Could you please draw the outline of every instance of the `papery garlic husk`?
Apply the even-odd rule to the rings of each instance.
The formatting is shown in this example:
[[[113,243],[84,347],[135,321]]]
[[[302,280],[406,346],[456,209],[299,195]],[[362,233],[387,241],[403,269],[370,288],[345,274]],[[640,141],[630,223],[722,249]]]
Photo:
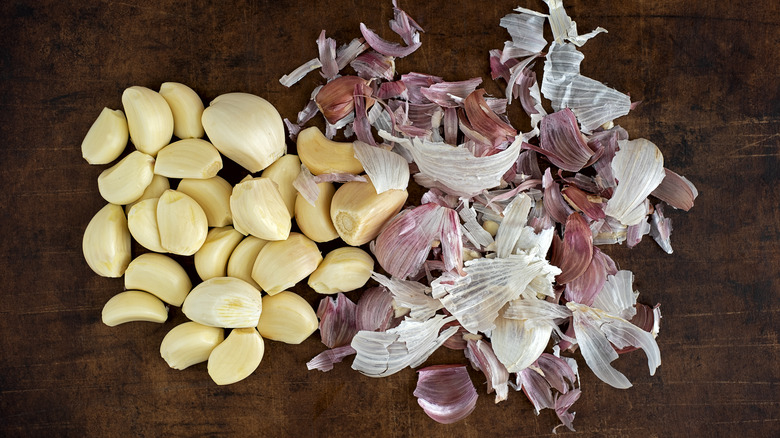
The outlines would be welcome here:
[[[233,251],[243,238],[244,236],[230,226],[215,228],[210,230],[204,243],[194,256],[194,264],[199,277],[203,280],[216,277],[225,277],[226,273],[228,261]]]
[[[131,235],[135,241],[145,248],[153,252],[164,253],[168,251],[161,246],[159,230],[157,220],[157,209],[159,198],[152,198],[136,203],[129,211],[127,217],[127,224]]]
[[[201,247],[206,238],[208,230],[206,215],[196,201],[185,194],[174,190],[166,190],[159,199],[157,209],[157,221],[161,245],[166,251],[180,255],[192,255]]]
[[[130,290],[118,294],[111,298],[105,305],[102,311],[102,322],[111,327],[128,322],[141,321],[161,323],[166,322],[168,315],[168,309],[162,301],[151,294],[141,291]]]
[[[257,329],[263,338],[291,344],[300,344],[318,329],[318,318],[312,307],[305,299],[293,292],[284,291],[274,295],[267,295],[263,297],[263,311],[258,322]]]
[[[124,285],[127,290],[141,290],[152,294],[167,303],[176,306],[181,306],[192,287],[192,283],[183,267],[170,257],[161,254],[151,253],[145,253],[132,260],[125,271]]]
[[[296,222],[302,233],[311,239],[316,242],[327,242],[335,239],[339,237],[330,216],[330,211],[331,201],[336,190],[333,183],[325,182],[317,184],[319,193],[314,205],[310,204],[301,194],[298,194],[295,204],[295,212]]]
[[[274,295],[284,290],[289,289],[315,271],[323,259],[317,245],[303,234],[292,232],[286,240],[269,242],[260,251],[252,269],[252,278],[270,295]]]
[[[225,340],[213,349],[208,359],[208,372],[213,381],[220,386],[235,383],[246,378],[256,370],[262,360],[264,353],[264,341],[255,328],[239,328],[231,331]]]
[[[634,140],[619,140],[619,149],[616,153],[611,165],[613,173],[618,183],[611,198],[607,202],[604,213],[618,220],[625,225],[629,226],[641,222],[646,216],[645,200],[650,193],[658,187],[666,175],[663,165],[663,155],[656,145],[645,139],[639,138]]]
[[[117,278],[122,276],[131,259],[131,238],[126,219],[122,207],[114,204],[107,204],[94,215],[85,229],[82,244],[82,248],[85,259],[92,270],[100,276]]]
[[[227,266],[227,276],[241,279],[252,285],[262,292],[262,289],[254,280],[251,275],[254,264],[260,251],[268,242],[268,241],[252,236],[247,236],[237,245],[230,256]]]
[[[301,163],[299,157],[293,154],[286,154],[277,160],[263,171],[261,176],[270,179],[275,182],[280,193],[291,216],[294,216],[295,202],[297,195],[297,191],[293,185],[293,182],[297,177],[301,170]]]
[[[260,291],[244,281],[236,278],[228,277],[215,277],[202,282],[190,291],[182,306],[182,312],[190,319],[203,325],[227,328],[238,328],[255,327],[262,310],[262,300]]]
[[[140,198],[153,179],[155,159],[151,156],[138,151],[133,151],[113,166],[103,171],[98,178],[98,188],[101,195],[105,200],[113,204],[121,205],[128,204]]]
[[[169,331],[163,339],[160,346],[160,353],[162,357],[171,368],[181,370],[193,365],[207,361],[214,348],[224,340],[224,329],[215,327],[204,326],[195,322],[190,321],[180,324]]]
[[[334,294],[340,292],[348,292],[363,287],[371,276],[374,266],[374,260],[366,251],[355,247],[344,247],[335,249],[328,253],[318,267],[309,277],[308,285],[317,292],[323,294]]]
[[[129,135],[136,149],[154,157],[160,149],[169,143],[173,135],[174,121],[171,109],[165,99],[158,93],[148,88],[139,86],[133,86],[123,90],[122,101],[127,120]]]
[[[127,145],[129,136],[127,122],[124,113],[120,110],[112,110],[104,107],[100,114],[88,131],[81,145],[82,155],[85,160],[90,164],[107,164],[119,157]]]
[[[167,145],[159,151],[155,162],[154,173],[171,178],[182,178],[205,179],[215,177],[217,173],[223,166],[222,159],[218,150],[210,143],[201,139],[184,139]]]
[[[265,240],[275,241],[287,239],[291,228],[291,216],[287,208],[275,182],[268,178],[253,178],[240,183],[235,186],[230,197],[230,205],[235,229],[245,235],[250,234]]]
[[[342,173],[359,174],[363,172],[363,167],[360,161],[354,156],[355,152],[352,143],[331,141],[318,128],[314,126],[303,130],[297,136],[297,152],[301,161],[314,176],[326,173]]]
[[[184,84],[173,82],[166,82],[161,84],[159,93],[167,102],[171,110],[174,121],[174,129],[173,134],[180,139],[197,138],[203,137],[204,131],[201,121],[202,114],[204,110],[204,105],[201,99],[194,90]]]
[[[219,96],[211,102],[209,107],[204,110],[202,117],[202,123],[205,131],[214,146],[224,155],[253,173],[263,170],[283,155],[286,151],[284,125],[281,117],[273,105],[263,98],[248,93],[230,93]]]
[[[404,190],[388,190],[378,195],[373,185],[370,181],[364,182],[353,181],[343,184],[335,193],[331,202],[330,214],[333,224],[341,238],[348,244],[352,246],[359,246],[368,242],[378,235],[383,225],[400,211],[408,196],[408,192]]]
[[[125,205],[124,210],[128,214],[134,205],[144,200],[154,198],[159,198],[165,190],[170,189],[170,184],[167,177],[159,175],[153,175],[152,180],[143,193],[137,200]]]
[[[221,227],[232,224],[233,220],[230,208],[230,198],[233,188],[231,184],[219,176],[206,179],[182,179],[177,187],[178,191],[187,195],[194,199],[202,208],[206,216],[209,227]]]

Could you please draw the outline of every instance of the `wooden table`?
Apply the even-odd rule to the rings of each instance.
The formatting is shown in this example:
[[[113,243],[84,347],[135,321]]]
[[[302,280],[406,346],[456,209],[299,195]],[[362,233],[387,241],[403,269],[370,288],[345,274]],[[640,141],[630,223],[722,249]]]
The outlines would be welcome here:
[[[475,413],[455,425],[437,425],[422,412],[412,395],[417,375],[409,369],[385,379],[363,377],[344,363],[327,373],[307,371],[304,363],[324,348],[316,336],[297,346],[267,342],[265,358],[255,374],[241,383],[219,388],[209,380],[204,364],[175,372],[159,357],[158,346],[165,333],[184,318],[176,308],[167,324],[136,323],[110,328],[100,323],[101,306],[124,286],[121,279],[101,279],[87,267],[81,252],[81,236],[91,216],[102,206],[95,179],[106,166],[88,166],[80,156],[80,141],[103,107],[120,108],[122,89],[135,84],[157,89],[164,80],[191,85],[207,102],[225,92],[245,90],[273,101],[283,116],[293,119],[317,81],[315,74],[288,90],[277,79],[317,54],[315,40],[323,28],[341,44],[359,35],[360,21],[390,39],[391,1],[247,1],[230,5],[202,0],[108,1],[4,1],[0,7],[0,157],[2,241],[0,252],[0,436],[355,436],[422,437],[547,436],[558,422],[550,410],[536,417],[524,395],[512,392],[508,400],[495,406],[478,373],[473,374],[480,396]],[[585,44],[583,73],[629,94],[642,105],[618,121],[632,136],[652,139],[664,153],[666,165],[693,180],[701,193],[690,213],[672,211],[674,255],[666,255],[649,238],[632,250],[616,246],[606,249],[622,268],[633,270],[642,303],[662,303],[663,317],[660,344],[664,364],[650,377],[641,351],[621,357],[616,364],[635,385],[620,391],[598,381],[580,359],[583,396],[574,406],[579,435],[648,437],[773,436],[780,434],[778,317],[780,289],[780,142],[780,68],[780,8],[776,1],[571,1],[566,6],[582,33],[601,25],[610,31]],[[400,4],[426,29],[421,50],[397,62],[398,72],[420,71],[457,81],[481,75],[490,94],[500,94],[500,88],[490,80],[487,53],[509,38],[497,21],[519,4],[544,11],[541,0],[480,2],[432,0]],[[439,351],[429,363],[464,362],[459,352]],[[313,304],[318,299],[311,291],[299,290]],[[243,177],[234,167],[228,178]]]

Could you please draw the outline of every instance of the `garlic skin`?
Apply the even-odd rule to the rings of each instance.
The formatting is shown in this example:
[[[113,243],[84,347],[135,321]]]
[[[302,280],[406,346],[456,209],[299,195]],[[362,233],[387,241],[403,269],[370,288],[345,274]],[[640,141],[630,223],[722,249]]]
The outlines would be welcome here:
[[[229,259],[233,251],[243,238],[244,236],[230,226],[211,229],[208,233],[206,240],[199,250],[194,254],[194,262],[197,273],[202,280],[206,280],[210,278],[226,276],[226,270]]]
[[[169,143],[173,135],[174,121],[171,109],[165,99],[158,93],[148,88],[139,86],[133,86],[128,88],[123,92],[122,101],[127,120],[129,135],[136,149],[154,157],[159,150]]]
[[[158,152],[154,167],[154,173],[171,178],[182,178],[205,179],[215,177],[217,173],[223,166],[222,158],[217,149],[209,142],[199,139],[184,139],[170,144],[164,147]]]
[[[263,312],[260,317],[257,327],[258,332],[265,338],[289,344],[300,344],[318,329],[318,318],[310,304],[300,296],[293,292],[284,291],[275,295],[267,295],[263,297]]]
[[[230,198],[233,188],[231,184],[219,176],[206,179],[182,179],[177,187],[178,191],[187,195],[194,199],[202,208],[207,218],[208,227],[221,227],[233,224],[232,214],[230,208]]]
[[[252,236],[247,236],[237,245],[230,256],[227,266],[227,276],[241,279],[262,291],[262,289],[254,280],[251,275],[254,264],[260,251],[268,242],[268,241]]]
[[[291,232],[287,240],[270,242],[261,249],[254,264],[252,271],[252,278],[270,295],[274,295],[292,287],[316,270],[322,260],[322,256],[316,244],[303,234]]]
[[[161,246],[171,253],[188,256],[194,254],[202,245],[207,237],[208,227],[206,216],[201,207],[190,197],[180,192],[173,190],[166,190],[159,199],[157,209],[157,220]]]
[[[81,144],[82,156],[89,164],[99,165],[100,164],[107,164],[113,161],[121,155],[127,145],[129,136],[127,121],[124,114],[121,110],[113,110],[109,108],[103,108],[99,116],[91,126]]]
[[[168,332],[161,342],[160,351],[161,356],[172,369],[182,370],[199,363],[207,361],[214,348],[224,340],[224,329],[206,326],[190,321],[178,325]]]
[[[300,194],[298,194],[295,203],[295,212],[296,222],[302,233],[314,241],[319,243],[333,240],[339,237],[338,233],[334,226],[330,216],[330,211],[331,201],[336,190],[333,183],[325,182],[317,184],[320,193],[313,206]]]
[[[140,290],[153,294],[161,300],[174,306],[181,306],[192,287],[192,283],[183,267],[173,259],[165,255],[153,253],[145,253],[135,258],[127,267],[124,278],[124,285],[127,290]]]
[[[344,247],[335,249],[328,253],[318,267],[309,277],[308,285],[317,292],[323,294],[334,294],[340,292],[348,292],[363,287],[371,276],[374,266],[374,260],[366,251],[355,247]]]
[[[159,253],[164,253],[168,251],[161,245],[158,225],[157,220],[157,209],[159,198],[152,198],[136,203],[129,211],[127,217],[128,230],[135,241],[148,250]]]
[[[215,277],[202,282],[190,291],[182,306],[182,312],[190,319],[201,324],[214,327],[231,328],[238,328],[255,327],[262,311],[262,300],[260,291],[242,280],[229,277]]]
[[[214,146],[224,155],[253,173],[263,170],[283,155],[286,151],[284,125],[281,117],[273,105],[261,97],[245,93],[228,93],[215,98],[203,112],[201,120],[205,131]]]
[[[99,275],[105,277],[117,278],[122,276],[131,259],[131,238],[124,212],[120,206],[113,204],[107,204],[94,215],[85,229],[82,244],[82,249],[86,262],[93,271]]]
[[[201,99],[194,90],[184,84],[173,82],[166,82],[161,85],[159,93],[167,102],[171,110],[174,122],[174,129],[173,134],[180,139],[197,138],[203,137],[204,131],[201,121],[202,114],[204,110],[204,105]]]
[[[208,359],[208,372],[213,381],[218,385],[226,385],[238,382],[250,376],[257,368],[262,360],[264,353],[264,341],[255,328],[240,328],[232,330],[225,340],[213,349]]]
[[[355,156],[355,151],[352,143],[332,141],[325,137],[318,127],[311,127],[301,131],[297,138],[297,151],[301,161],[314,176],[326,173],[342,173],[359,174],[363,172],[363,165]]]
[[[377,236],[383,225],[400,211],[408,196],[408,192],[404,190],[388,190],[378,195],[371,181],[365,182],[352,181],[344,184],[336,191],[331,202],[330,214],[334,225],[339,235],[348,245],[355,246],[363,245]]]
[[[249,179],[239,183],[233,189],[230,198],[230,205],[235,229],[245,235],[250,234],[265,240],[277,241],[287,239],[291,228],[291,216],[278,189],[277,185],[271,179],[262,177]]]
[[[154,198],[159,198],[165,190],[170,189],[170,184],[167,177],[159,175],[153,175],[152,181],[150,183],[144,191],[140,198],[130,203],[125,205],[125,211],[128,215],[134,205],[144,200]]]
[[[293,185],[293,180],[294,182],[301,170],[301,162],[298,156],[293,154],[286,154],[277,160],[263,171],[261,176],[270,179],[275,182],[290,215],[294,217],[295,203],[297,195],[297,191]]]
[[[168,316],[168,309],[162,301],[156,297],[146,292],[141,291],[129,290],[118,294],[111,298],[105,305],[102,312],[102,322],[106,325],[110,327],[129,322],[140,321],[162,323],[166,321]]]
[[[140,198],[153,179],[155,159],[151,156],[138,151],[133,151],[113,166],[103,171],[98,178],[98,188],[101,195],[107,202],[119,205],[124,205],[135,201]]]

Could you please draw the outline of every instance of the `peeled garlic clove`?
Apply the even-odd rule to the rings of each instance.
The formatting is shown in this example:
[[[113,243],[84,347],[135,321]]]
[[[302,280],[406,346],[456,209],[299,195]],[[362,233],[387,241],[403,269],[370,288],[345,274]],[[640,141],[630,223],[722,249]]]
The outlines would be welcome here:
[[[229,259],[233,251],[243,238],[244,236],[230,226],[211,229],[208,233],[206,240],[199,250],[194,254],[194,264],[199,277],[203,280],[216,277],[222,277],[226,276],[226,270]]]
[[[182,179],[177,188],[178,191],[186,194],[195,200],[202,208],[206,216],[209,227],[222,227],[233,223],[230,207],[230,198],[233,188],[231,184],[219,176],[206,179]]]
[[[98,178],[98,188],[101,195],[105,200],[113,204],[122,205],[131,203],[140,198],[153,179],[155,161],[153,157],[138,151],[133,151],[113,166],[103,171]]]
[[[207,237],[208,227],[206,216],[203,210],[195,200],[183,193],[173,190],[166,190],[159,199],[157,209],[157,221],[161,245],[166,251],[180,255],[193,255],[202,245]]]
[[[131,259],[131,239],[127,224],[127,220],[121,207],[114,204],[107,204],[93,216],[86,228],[83,237],[82,248],[85,259],[92,270],[100,276],[116,278],[122,276]]]
[[[127,145],[129,137],[127,123],[124,113],[120,110],[112,110],[105,107],[88,131],[81,145],[82,153],[83,158],[90,164],[107,164],[119,157]]]
[[[154,198],[159,198],[165,190],[171,189],[168,179],[166,177],[159,175],[153,175],[152,181],[150,183],[144,191],[140,198],[130,203],[125,205],[125,212],[129,214],[132,207],[137,203],[144,200]]]
[[[143,247],[151,251],[161,253],[167,252],[161,245],[158,225],[157,220],[157,210],[159,198],[152,198],[137,203],[130,209],[127,218],[128,229],[133,238]]]
[[[340,292],[348,292],[359,288],[365,285],[370,277],[374,267],[374,260],[366,251],[355,247],[342,247],[331,251],[325,257],[320,265],[310,276],[308,282],[309,286],[317,292],[323,294],[334,294]]]
[[[227,276],[232,277],[239,278],[247,282],[262,291],[262,288],[252,279],[251,275],[254,264],[260,251],[268,242],[268,241],[252,236],[247,236],[237,245],[230,256],[227,267]]]
[[[311,305],[299,295],[289,291],[284,291],[272,296],[268,295],[263,297],[263,312],[260,317],[257,329],[264,338],[291,344],[299,344],[309,337],[318,327],[319,322],[316,314]]]
[[[222,159],[217,149],[210,142],[200,139],[184,139],[170,144],[164,147],[158,152],[153,173],[171,178],[184,178],[205,179],[214,177],[223,166]]]
[[[202,114],[202,124],[207,135],[216,148],[224,155],[253,173],[261,171],[282,156],[286,151],[284,128],[282,118],[272,104],[260,97],[245,93],[228,93],[215,98]]]
[[[224,340],[224,329],[206,326],[190,321],[181,324],[173,328],[163,339],[160,348],[161,356],[171,368],[179,370],[185,369],[192,365],[207,361],[214,348]]]
[[[240,183],[235,186],[230,197],[230,205],[235,229],[244,234],[250,234],[265,240],[277,241],[286,239],[290,233],[291,225],[291,216],[275,183],[270,178],[253,178]]]
[[[315,176],[326,173],[342,173],[359,174],[363,172],[363,166],[355,156],[355,152],[352,143],[330,141],[326,138],[318,127],[311,127],[299,132],[297,139],[297,151],[301,161]]]
[[[111,327],[128,322],[141,321],[161,323],[166,322],[168,315],[168,309],[162,301],[156,297],[146,292],[133,290],[120,293],[111,298],[105,305],[102,312],[102,320],[104,324]]]
[[[368,242],[377,236],[383,225],[400,211],[406,201],[408,194],[406,190],[397,190],[393,189],[377,194],[373,185],[370,181],[364,182],[353,181],[344,184],[336,191],[331,202],[330,214],[333,224],[341,238],[348,244],[352,246],[359,246]]]
[[[257,368],[262,360],[264,353],[264,341],[255,328],[233,329],[225,340],[213,349],[208,359],[208,372],[213,381],[219,385],[228,385],[244,379],[253,373]]]
[[[182,312],[190,319],[203,325],[227,328],[255,327],[262,310],[262,300],[260,291],[244,281],[236,278],[228,277],[215,277],[202,282],[190,291],[183,303]]]
[[[204,110],[204,105],[201,99],[194,90],[184,84],[173,82],[166,82],[161,85],[159,93],[167,102],[171,110],[174,122],[174,127],[173,134],[180,139],[197,138],[203,137],[204,131],[201,121],[202,114]]]
[[[296,223],[304,234],[315,242],[327,242],[335,239],[339,237],[330,216],[330,209],[331,201],[336,190],[333,183],[324,182],[318,184],[319,194],[314,205],[310,204],[302,195],[298,194],[295,204],[295,211]]]
[[[314,242],[300,233],[292,232],[286,240],[270,242],[262,248],[253,266],[252,277],[269,295],[274,295],[293,286],[316,270],[322,259],[321,253]]]
[[[261,176],[268,178],[275,182],[291,216],[294,215],[295,202],[297,194],[297,191],[293,185],[293,182],[301,171],[300,166],[301,163],[297,155],[287,154],[277,160],[263,171]]]
[[[132,260],[125,271],[124,284],[126,289],[141,290],[152,294],[167,303],[176,306],[181,306],[193,286],[187,273],[181,265],[170,257],[161,254],[151,253],[145,253]]]
[[[164,98],[158,93],[148,88],[139,86],[133,86],[128,88],[123,92],[122,101],[127,120],[130,138],[138,150],[152,156],[156,155],[159,150],[170,142],[173,133],[174,121],[170,107]]]

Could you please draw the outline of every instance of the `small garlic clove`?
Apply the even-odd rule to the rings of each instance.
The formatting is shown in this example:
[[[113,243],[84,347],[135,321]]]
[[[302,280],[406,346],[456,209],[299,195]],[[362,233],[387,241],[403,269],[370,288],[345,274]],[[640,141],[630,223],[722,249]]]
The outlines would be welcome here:
[[[132,237],[142,246],[147,249],[154,252],[163,253],[167,252],[161,245],[158,225],[157,220],[157,209],[159,198],[152,198],[136,203],[129,211],[127,217],[128,228]]]
[[[152,180],[143,193],[137,200],[125,205],[125,211],[128,215],[133,206],[137,203],[147,199],[155,198],[159,198],[165,190],[170,189],[170,184],[167,177],[159,175],[153,175]]]
[[[264,338],[291,344],[300,344],[317,330],[319,322],[317,316],[312,307],[305,299],[293,292],[284,291],[274,295],[267,295],[263,297],[263,311],[258,322],[257,329]]]
[[[405,190],[398,190],[392,189],[377,195],[375,188],[370,181],[364,182],[353,181],[344,184],[336,191],[331,202],[330,214],[334,225],[339,235],[348,245],[355,246],[363,245],[377,236],[383,225],[400,211],[406,200],[409,193]]]
[[[217,173],[223,166],[222,158],[217,149],[210,142],[200,139],[183,139],[170,144],[162,148],[157,155],[153,173],[171,178],[182,178],[205,179],[215,177]]]
[[[244,236],[230,226],[215,228],[210,230],[204,243],[194,256],[194,263],[196,271],[201,279],[205,280],[216,277],[225,277],[228,261],[236,246],[240,243]]]
[[[201,138],[205,134],[201,121],[202,114],[204,110],[204,105],[201,99],[194,90],[184,84],[173,82],[166,82],[161,85],[159,93],[167,102],[171,110],[174,122],[174,127],[173,134],[180,139],[195,138]]]
[[[174,121],[170,107],[164,98],[158,93],[148,88],[139,86],[133,86],[128,88],[123,92],[122,101],[126,116],[130,138],[138,150],[152,156],[156,155],[159,150],[170,142],[173,133]]]
[[[262,300],[260,291],[244,281],[236,278],[228,277],[215,277],[202,282],[190,291],[183,303],[182,312],[190,319],[201,324],[214,327],[233,328],[255,327],[262,310]]]
[[[316,244],[303,234],[292,232],[286,240],[270,242],[261,249],[252,269],[252,278],[270,295],[274,295],[293,286],[315,271],[322,260],[322,256]]]
[[[105,304],[102,313],[102,320],[104,324],[111,327],[128,322],[141,321],[161,323],[166,322],[168,315],[168,309],[162,301],[156,297],[146,292],[133,290],[118,293]]]
[[[268,178],[275,182],[291,216],[294,215],[295,202],[297,194],[297,191],[293,185],[293,182],[297,177],[301,170],[300,166],[301,164],[299,156],[291,154],[286,154],[277,160],[263,171],[261,176]]]
[[[221,227],[232,224],[233,220],[230,208],[230,198],[233,188],[231,184],[219,176],[206,179],[182,179],[176,189],[192,198],[202,207],[206,216],[209,227]]]
[[[287,208],[275,182],[268,178],[253,178],[240,183],[235,186],[230,197],[230,205],[235,229],[245,235],[250,234],[262,239],[275,241],[287,239],[291,228],[291,216]]]
[[[199,363],[207,361],[214,348],[224,340],[224,330],[221,328],[205,326],[191,321],[180,324],[167,333],[160,344],[160,355],[172,369],[182,370]]]
[[[176,306],[181,306],[192,287],[192,283],[183,267],[170,257],[161,254],[151,253],[145,253],[135,258],[128,266],[125,272],[124,281],[125,288],[129,290],[139,290],[151,293],[166,303]]]
[[[93,216],[85,230],[82,243],[82,248],[85,259],[92,270],[100,276],[116,278],[122,276],[131,259],[131,239],[127,224],[127,220],[121,207],[114,204],[107,204]]]
[[[129,136],[127,122],[124,113],[120,110],[112,110],[105,107],[88,131],[81,145],[82,153],[83,158],[90,164],[107,164],[118,158],[124,150],[127,145]]]
[[[157,209],[157,221],[161,245],[166,251],[180,255],[193,255],[203,244],[207,236],[208,226],[206,216],[202,208],[189,196],[175,190],[166,190],[159,199]]]
[[[370,96],[373,92],[367,80],[360,77],[347,75],[335,79],[329,82],[321,88],[315,97],[315,103],[320,111],[330,124],[335,124],[340,120],[352,113],[354,109],[354,97],[356,86],[361,86],[366,96]],[[372,98],[366,98],[366,108],[372,107],[374,101]]]
[[[340,173],[359,174],[363,172],[363,166],[355,156],[353,144],[345,142],[337,142],[327,139],[318,127],[311,127],[301,131],[297,138],[297,151],[301,161],[314,176],[326,173]]]
[[[484,220],[482,224],[482,228],[486,231],[493,237],[495,237],[498,231],[499,225],[497,222],[490,220]]]
[[[334,294],[340,292],[348,292],[364,286],[371,276],[374,266],[374,259],[365,251],[356,247],[341,247],[333,250],[326,255],[322,262],[309,278],[308,285],[317,292],[323,294]]]
[[[98,188],[101,195],[105,200],[113,204],[122,205],[131,203],[140,198],[153,179],[155,161],[153,157],[138,151],[133,151],[113,166],[103,171],[98,178]]]
[[[254,264],[260,251],[268,242],[268,241],[252,236],[247,236],[237,245],[230,256],[227,267],[227,276],[232,277],[239,278],[247,282],[259,290],[263,290],[254,280],[251,275]]]
[[[208,372],[213,381],[219,385],[226,385],[238,382],[250,376],[258,367],[264,355],[264,341],[255,328],[241,328],[232,330],[225,340],[213,349],[208,359]]]
[[[316,242],[327,242],[335,239],[339,237],[338,233],[333,225],[330,215],[330,211],[331,201],[336,190],[333,183],[325,182],[317,184],[319,193],[314,205],[310,204],[301,194],[298,194],[295,204],[295,214],[296,222],[302,233],[311,239]]]

